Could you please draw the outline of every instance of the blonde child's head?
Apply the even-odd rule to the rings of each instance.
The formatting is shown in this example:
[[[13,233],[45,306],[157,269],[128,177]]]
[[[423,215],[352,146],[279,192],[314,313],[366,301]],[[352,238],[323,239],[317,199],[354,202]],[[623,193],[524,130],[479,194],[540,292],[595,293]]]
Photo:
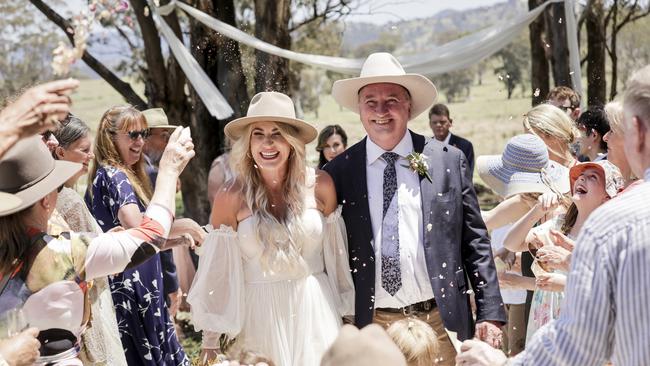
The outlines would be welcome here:
[[[408,366],[428,366],[436,364],[439,356],[439,346],[436,333],[426,322],[413,318],[402,319],[392,324],[386,331],[403,353],[408,363]]]

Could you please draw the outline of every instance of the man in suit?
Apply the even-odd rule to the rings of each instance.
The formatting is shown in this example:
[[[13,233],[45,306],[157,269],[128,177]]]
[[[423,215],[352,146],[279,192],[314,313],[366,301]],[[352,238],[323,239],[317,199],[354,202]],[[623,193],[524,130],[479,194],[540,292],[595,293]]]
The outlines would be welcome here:
[[[501,327],[505,322],[505,314],[500,294],[487,231],[481,217],[476,196],[470,178],[467,161],[460,150],[407,130],[407,122],[427,110],[437,95],[435,87],[427,78],[417,74],[406,74],[397,60],[389,53],[376,53],[369,56],[363,66],[360,77],[336,81],[331,93],[340,105],[359,114],[368,136],[323,167],[333,178],[347,231],[350,264],[355,285],[355,325],[362,327],[374,322],[384,325],[406,317],[416,317],[429,323],[439,336],[442,364],[454,364],[455,351],[444,328],[456,332],[460,341],[476,336],[498,347],[501,339]],[[474,325],[470,304],[468,278],[475,294],[478,324]],[[427,164],[417,164],[419,173],[411,169],[407,155],[418,153]]]
[[[464,153],[469,165],[470,176],[473,176],[474,166],[474,151],[472,143],[468,140],[453,134],[449,131],[454,121],[450,117],[449,108],[443,104],[435,104],[429,111],[429,121],[430,127],[434,134],[434,138],[447,144],[455,147],[459,149]]]

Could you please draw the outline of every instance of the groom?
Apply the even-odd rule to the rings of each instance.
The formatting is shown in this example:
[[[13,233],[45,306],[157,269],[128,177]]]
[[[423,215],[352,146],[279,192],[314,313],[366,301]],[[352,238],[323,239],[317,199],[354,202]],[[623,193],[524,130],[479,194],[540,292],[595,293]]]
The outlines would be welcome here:
[[[405,73],[398,61],[389,53],[374,53],[364,63],[360,77],[336,81],[331,92],[337,103],[359,114],[368,136],[344,152],[324,167],[334,180],[348,234],[350,265],[356,290],[355,323],[359,328],[375,322],[386,326],[404,317],[416,317],[429,323],[438,335],[444,364],[454,364],[455,351],[444,329],[456,332],[459,339],[464,340],[476,336],[498,348],[501,340],[500,326],[506,323],[487,231],[481,217],[467,162],[460,150],[409,131],[406,123],[428,109],[435,101],[437,94],[434,84],[422,75]],[[406,156],[412,153],[421,153],[428,167],[421,164],[413,171]],[[469,297],[470,283],[475,295],[477,323],[474,327]]]

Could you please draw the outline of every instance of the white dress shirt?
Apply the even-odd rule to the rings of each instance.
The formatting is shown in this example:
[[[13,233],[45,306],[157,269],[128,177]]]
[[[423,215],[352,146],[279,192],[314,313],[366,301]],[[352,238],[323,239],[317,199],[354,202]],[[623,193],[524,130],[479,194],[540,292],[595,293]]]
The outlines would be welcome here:
[[[447,136],[445,138],[442,142],[447,145],[449,145],[449,143],[451,136],[451,132],[448,132]]]
[[[393,297],[382,287],[381,268],[381,238],[383,215],[383,176],[386,163],[380,156],[386,151],[367,138],[366,143],[366,164],[368,199],[373,235],[373,246],[376,260],[375,269],[375,308],[399,308],[433,298],[433,293],[428,275],[424,253],[423,240],[423,223],[420,192],[420,181],[418,173],[402,165],[408,165],[408,161],[405,157],[414,151],[411,135],[408,131],[392,151],[401,157],[395,162],[397,182],[397,193],[393,199],[398,196],[400,261],[402,286]]]

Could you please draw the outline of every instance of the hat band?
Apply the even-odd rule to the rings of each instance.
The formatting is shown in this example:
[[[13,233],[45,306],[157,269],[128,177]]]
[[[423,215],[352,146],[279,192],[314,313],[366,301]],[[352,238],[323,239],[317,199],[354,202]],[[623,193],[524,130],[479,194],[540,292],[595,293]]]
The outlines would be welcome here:
[[[53,163],[51,169],[47,171],[42,175],[35,179],[23,185],[16,188],[3,188],[2,191],[8,193],[15,194],[25,190],[37,184],[43,180],[53,172],[56,166],[56,164],[53,159],[52,161]]]

